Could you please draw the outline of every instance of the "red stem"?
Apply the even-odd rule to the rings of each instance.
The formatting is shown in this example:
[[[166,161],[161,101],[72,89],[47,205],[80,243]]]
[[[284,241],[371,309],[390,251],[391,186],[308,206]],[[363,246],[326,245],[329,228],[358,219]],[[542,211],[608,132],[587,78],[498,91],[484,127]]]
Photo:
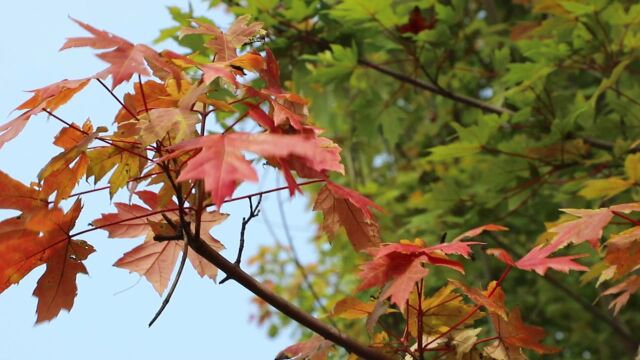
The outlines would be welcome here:
[[[134,152],[129,149],[127,149],[113,143],[112,142],[101,137],[96,137],[96,139],[105,143],[113,147],[121,150],[144,159],[148,161],[153,162],[153,160],[141,154]],[[79,128],[64,120],[58,116],[46,109],[43,109],[43,111],[51,116],[69,127],[86,135],[90,135],[89,133]]]
[[[97,78],[96,80],[102,85],[102,87],[106,89],[109,93],[121,106],[128,113],[134,118],[139,121],[140,121],[138,117],[129,109],[125,106],[125,105],[101,79]]]
[[[134,220],[140,219],[159,214],[169,212],[175,211],[179,211],[181,208],[171,208],[167,209],[152,211],[142,215],[136,216],[129,218],[120,220],[110,223],[83,230],[73,234],[69,234],[68,238],[73,238],[96,230],[115,225]],[[188,209],[193,210],[189,207],[185,207],[185,209]]]
[[[478,312],[481,307],[480,305],[477,305],[463,318],[457,322],[446,331],[436,337],[423,346],[427,348],[433,343],[447,335],[471,318],[476,312]],[[486,297],[491,298],[501,283],[506,277],[508,275],[512,268],[511,266],[508,266],[497,281],[494,287]]]
[[[420,360],[424,359],[423,336],[423,330],[424,332],[423,323],[423,314],[422,303],[423,281],[425,279],[421,279],[419,283],[416,284],[418,295],[418,300],[417,323],[417,341],[418,355]]]
[[[636,226],[640,226],[640,222],[624,214],[617,211],[612,211],[613,214],[627,221]]]
[[[258,192],[226,200],[222,203],[227,203],[241,200],[249,198],[256,196],[263,195],[283,190],[288,189],[288,185],[267,190]],[[305,182],[297,183],[298,186],[303,186],[312,184],[327,181],[324,179],[316,179],[308,181]],[[217,205],[215,204],[208,204],[204,207],[207,208]]]

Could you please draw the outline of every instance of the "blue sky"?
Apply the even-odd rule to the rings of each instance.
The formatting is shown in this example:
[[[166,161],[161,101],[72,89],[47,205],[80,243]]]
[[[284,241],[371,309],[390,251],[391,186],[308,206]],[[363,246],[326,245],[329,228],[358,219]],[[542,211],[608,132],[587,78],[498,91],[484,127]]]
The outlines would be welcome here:
[[[63,359],[170,359],[193,356],[220,359],[273,359],[277,352],[291,343],[286,335],[275,340],[266,338],[265,331],[249,321],[249,315],[255,310],[250,303],[251,294],[232,281],[220,286],[199,278],[188,264],[171,303],[156,324],[150,329],[147,324],[161,303],[161,299],[148,283],[137,275],[110,266],[125,252],[139,244],[140,240],[107,239],[105,232],[93,232],[82,238],[93,244],[97,250],[86,262],[90,275],[78,277],[79,294],[71,313],[63,313],[51,323],[34,326],[36,300],[31,294],[38,278],[44,269],[40,268],[0,295],[0,360]],[[187,6],[187,2],[179,0],[145,1],[75,1],[71,0],[43,1],[22,0],[4,2],[0,31],[3,35],[0,56],[0,122],[9,121],[15,114],[9,112],[29,97],[23,90],[35,89],[66,78],[74,79],[91,75],[105,67],[90,51],[76,50],[57,52],[66,37],[85,35],[84,31],[67,18],[71,15],[100,29],[105,29],[135,42],[151,43],[159,29],[173,24],[166,10],[169,5]],[[0,169],[26,183],[34,181],[39,170],[57,150],[51,143],[54,135],[60,130],[60,124],[41,115],[32,119],[20,137],[0,148]],[[118,106],[99,85],[93,84],[57,112],[65,119],[80,123],[89,116],[95,125],[110,124]],[[234,258],[241,219],[249,206],[245,203],[233,203],[223,209],[233,216],[213,233],[229,248],[223,254],[229,258]],[[303,243],[312,234],[311,215],[304,197],[287,202],[286,211],[298,244]],[[113,211],[107,193],[98,193],[84,199],[84,213],[78,221],[76,230],[81,230],[102,212]],[[247,259],[260,245],[273,242],[259,217],[248,229]],[[198,13],[216,17],[223,25],[229,22],[229,16],[209,10],[198,1],[193,4]],[[254,187],[242,187],[235,194],[244,194],[275,185],[274,173],[267,176],[271,180]],[[274,214],[271,219],[277,219],[277,197],[265,197],[263,210]],[[171,47],[177,50],[173,44],[167,42],[155,48]],[[125,196],[115,200],[127,201]]]

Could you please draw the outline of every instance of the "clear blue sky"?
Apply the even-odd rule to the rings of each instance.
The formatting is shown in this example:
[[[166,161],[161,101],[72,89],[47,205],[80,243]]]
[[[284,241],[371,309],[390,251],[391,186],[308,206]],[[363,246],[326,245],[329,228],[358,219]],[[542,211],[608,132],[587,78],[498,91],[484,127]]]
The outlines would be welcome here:
[[[83,238],[93,244],[97,250],[86,263],[90,276],[78,276],[79,294],[71,313],[63,313],[51,323],[34,326],[36,300],[31,294],[43,268],[37,269],[15,286],[0,294],[0,360],[70,359],[170,359],[194,357],[213,359],[273,359],[277,352],[292,342],[286,336],[273,340],[267,338],[264,330],[249,322],[249,315],[255,310],[250,303],[251,294],[231,281],[221,286],[199,278],[188,264],[172,301],[157,323],[150,329],[146,326],[162,301],[145,280],[139,281],[139,276],[110,266],[125,252],[139,244],[140,240],[107,240],[105,232],[95,232]],[[3,35],[0,54],[0,123],[6,122],[16,114],[8,114],[29,96],[22,91],[41,87],[65,78],[77,78],[91,75],[105,67],[89,51],[79,50],[57,52],[66,37],[84,35],[84,31],[68,19],[69,15],[102,29],[108,30],[135,42],[151,43],[159,29],[173,24],[166,10],[169,5],[187,6],[187,2],[179,0],[145,1],[120,0],[100,1],[76,1],[72,0],[42,1],[25,0],[4,2],[0,31]],[[34,181],[39,170],[57,151],[50,141],[60,129],[60,124],[41,115],[32,119],[21,136],[0,149],[0,169],[27,183]],[[89,116],[95,124],[110,124],[118,105],[95,83],[58,112],[63,118],[80,123]],[[230,220],[214,233],[229,249],[223,253],[230,259],[235,256],[240,221],[248,206],[243,202],[223,209],[232,214]],[[304,199],[297,199],[287,203],[287,216],[291,218],[297,243],[303,244],[314,228],[309,225],[311,217]],[[76,230],[80,230],[100,213],[112,211],[107,193],[100,193],[84,199],[85,213],[78,222]],[[249,227],[247,256],[256,250],[258,244],[273,242],[259,218]],[[193,1],[198,13],[216,17],[225,25],[229,18],[206,9],[200,1]],[[265,197],[265,211],[272,213],[271,219],[277,219],[276,197]],[[272,185],[275,177],[270,173],[270,183],[258,185],[263,189]],[[256,189],[246,187],[238,190],[237,194],[247,193]],[[176,48],[167,42],[158,46]],[[115,294],[135,284],[130,290]]]

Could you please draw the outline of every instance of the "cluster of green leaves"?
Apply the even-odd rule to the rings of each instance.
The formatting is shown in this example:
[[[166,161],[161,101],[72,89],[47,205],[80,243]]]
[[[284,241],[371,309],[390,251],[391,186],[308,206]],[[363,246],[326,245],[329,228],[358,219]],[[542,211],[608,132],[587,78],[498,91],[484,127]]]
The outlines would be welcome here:
[[[521,255],[534,245],[549,241],[544,222],[559,222],[559,207],[590,208],[640,200],[637,189],[640,87],[634,77],[639,69],[640,27],[640,5],[626,0],[565,1],[561,0],[518,1],[468,0],[437,1],[365,0],[251,0],[243,2],[211,1],[212,6],[223,2],[236,14],[250,14],[270,29],[265,41],[280,61],[282,75],[290,89],[298,91],[312,100],[311,118],[342,146],[350,186],[368,195],[387,211],[379,218],[382,241],[390,242],[419,237],[435,244],[444,232],[455,233],[486,223],[499,223],[513,229],[508,235],[492,235],[487,242]],[[564,349],[561,356],[570,360],[588,353],[615,358],[627,354],[629,342],[593,313],[607,307],[608,297],[603,295],[591,312],[585,310],[607,287],[581,286],[577,275],[556,279],[517,271],[504,281],[512,302],[519,305],[530,321],[543,325]],[[330,249],[325,246],[326,238],[321,234],[316,241],[320,260],[306,271],[324,306],[330,308],[358,285],[354,278],[362,256],[349,250],[347,241],[335,241]],[[260,266],[259,275],[280,280],[274,287],[295,297],[303,307],[322,312],[300,281],[283,276],[284,266]],[[467,269],[467,282],[485,282],[496,277],[500,269],[481,253]],[[208,51],[196,37],[180,38],[175,30],[165,29],[160,39],[171,38],[204,57]],[[615,323],[630,335],[638,332],[640,322],[632,310],[620,312]],[[180,25],[186,26],[194,14],[172,7],[171,14]],[[599,252],[581,244],[579,250],[594,255],[581,261],[585,266],[599,263]],[[287,258],[282,248],[263,249],[260,259]],[[425,287],[430,291],[442,285],[445,276],[434,273]],[[271,334],[286,323],[280,318],[271,316]],[[629,309],[639,302],[631,297]],[[584,302],[570,300],[568,293]]]

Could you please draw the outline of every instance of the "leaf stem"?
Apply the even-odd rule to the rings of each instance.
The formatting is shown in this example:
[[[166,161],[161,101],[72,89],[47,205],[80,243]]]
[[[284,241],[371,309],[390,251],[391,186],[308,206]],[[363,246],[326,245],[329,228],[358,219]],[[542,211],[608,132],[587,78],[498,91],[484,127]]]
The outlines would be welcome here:
[[[481,306],[477,304],[468,314],[453,325],[449,329],[437,336],[426,344],[424,347],[427,348],[432,344],[450,333],[468,320],[476,313],[480,310]],[[495,285],[487,295],[487,298],[491,298],[513,267],[509,265],[503,272],[497,281]]]

